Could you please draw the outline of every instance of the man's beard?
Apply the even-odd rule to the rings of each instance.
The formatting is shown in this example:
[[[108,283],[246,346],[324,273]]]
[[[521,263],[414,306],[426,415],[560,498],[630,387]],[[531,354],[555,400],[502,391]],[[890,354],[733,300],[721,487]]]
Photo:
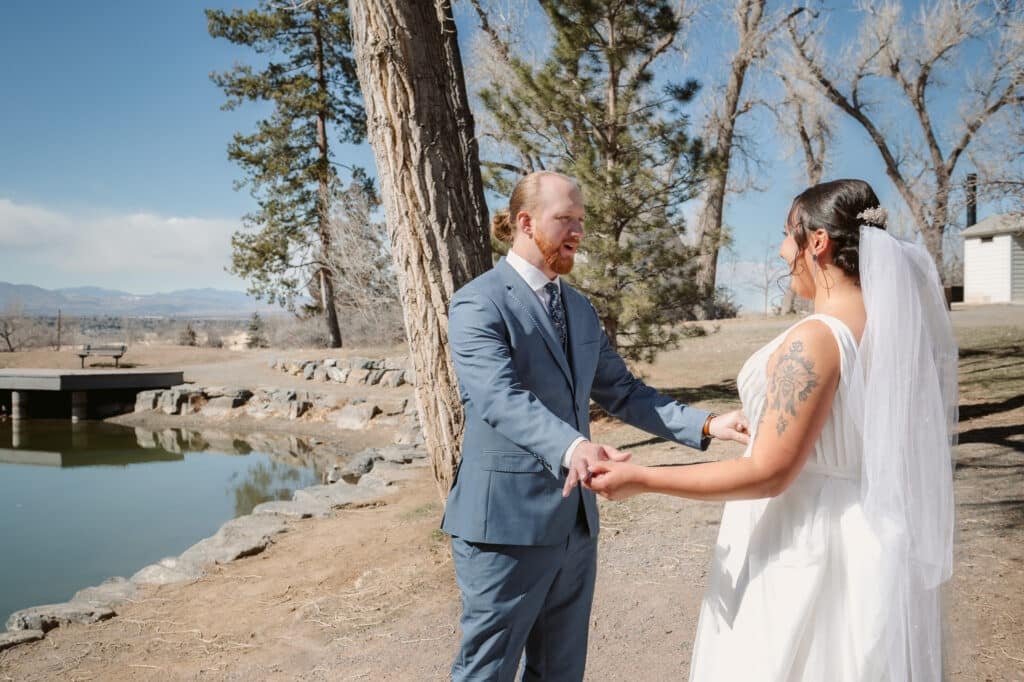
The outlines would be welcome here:
[[[566,242],[550,242],[540,235],[535,233],[535,240],[540,251],[544,261],[551,270],[560,275],[566,275],[570,273],[574,265],[575,250],[571,253],[567,255],[561,253],[561,249]],[[579,242],[574,242],[577,246]]]

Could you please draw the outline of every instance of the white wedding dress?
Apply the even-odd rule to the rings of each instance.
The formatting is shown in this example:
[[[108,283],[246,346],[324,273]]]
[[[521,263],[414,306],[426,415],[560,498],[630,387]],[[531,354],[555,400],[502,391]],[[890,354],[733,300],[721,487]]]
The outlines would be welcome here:
[[[830,414],[801,473],[784,492],[775,498],[728,502],[725,506],[709,579],[710,584],[701,609],[690,672],[691,682],[818,681],[839,682],[887,679],[883,638],[886,610],[877,580],[882,547],[861,506],[862,439],[851,412],[851,380],[856,373],[857,341],[845,324],[834,317],[814,314],[796,324],[824,323],[832,330],[841,354],[841,376]],[[785,338],[789,329],[748,358],[737,379],[744,412],[754,422],[765,404],[768,360]]]

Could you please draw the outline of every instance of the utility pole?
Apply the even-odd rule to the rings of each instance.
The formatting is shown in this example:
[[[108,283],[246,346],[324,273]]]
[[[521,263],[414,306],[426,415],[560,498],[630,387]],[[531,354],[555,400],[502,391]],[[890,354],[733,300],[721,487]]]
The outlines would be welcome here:
[[[61,349],[61,325],[62,321],[61,314],[61,310],[62,309],[58,308],[57,325],[57,343],[56,343],[58,353]]]

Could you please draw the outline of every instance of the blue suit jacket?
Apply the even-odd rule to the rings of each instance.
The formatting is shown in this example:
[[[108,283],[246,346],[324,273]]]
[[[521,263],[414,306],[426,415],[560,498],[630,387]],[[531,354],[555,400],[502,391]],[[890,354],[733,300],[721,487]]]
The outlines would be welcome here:
[[[645,431],[698,449],[708,447],[700,436],[707,412],[687,407],[647,386],[630,374],[621,357],[611,348],[593,305],[563,280],[561,286],[568,327],[568,356],[562,349],[547,311],[520,275],[502,258],[495,267],[460,289],[452,299],[449,315],[449,340],[465,413],[465,426],[460,463],[446,507],[442,530],[470,542],[522,545],[550,545],[564,542],[575,522],[582,499],[591,536],[599,532],[595,494],[578,486],[568,498],[561,497],[565,473],[560,461],[568,446],[579,436],[589,437],[589,402],[591,398],[607,412]]]

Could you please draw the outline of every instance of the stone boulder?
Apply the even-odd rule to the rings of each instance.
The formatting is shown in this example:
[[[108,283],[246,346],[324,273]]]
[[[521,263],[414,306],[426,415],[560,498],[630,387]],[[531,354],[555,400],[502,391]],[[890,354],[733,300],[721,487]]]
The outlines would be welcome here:
[[[175,557],[169,557],[161,560],[157,563],[142,568],[131,577],[131,582],[144,585],[161,585],[193,581],[203,576],[204,572],[201,567],[193,563],[187,562]]]
[[[276,500],[258,504],[253,510],[252,515],[271,514],[297,518],[322,518],[328,516],[331,508],[328,504],[321,501],[311,499],[302,501],[288,501]]]
[[[15,612],[9,618],[6,625],[8,630],[33,630],[47,632],[57,627],[71,623],[93,623],[109,619],[116,615],[112,609],[100,606],[95,606],[82,602],[69,602],[65,603],[44,605],[32,607]]]
[[[22,644],[43,639],[46,634],[41,630],[17,630],[0,633],[0,651]]]
[[[163,391],[159,390],[147,390],[136,393],[136,398],[134,411],[137,412],[153,410],[158,406],[160,397]]]
[[[224,524],[216,534],[197,543],[181,554],[181,561],[201,566],[213,563],[222,564],[260,553],[273,541],[273,536],[287,531],[285,520],[272,515],[261,514],[239,517]]]
[[[137,585],[131,581],[122,577],[113,577],[96,586],[88,587],[78,591],[72,598],[72,602],[84,603],[96,606],[114,607],[133,599],[137,590]]]
[[[371,403],[362,403],[358,404],[350,404],[340,410],[336,423],[337,428],[351,430],[364,430],[369,426],[370,422],[380,411],[376,405]]]

